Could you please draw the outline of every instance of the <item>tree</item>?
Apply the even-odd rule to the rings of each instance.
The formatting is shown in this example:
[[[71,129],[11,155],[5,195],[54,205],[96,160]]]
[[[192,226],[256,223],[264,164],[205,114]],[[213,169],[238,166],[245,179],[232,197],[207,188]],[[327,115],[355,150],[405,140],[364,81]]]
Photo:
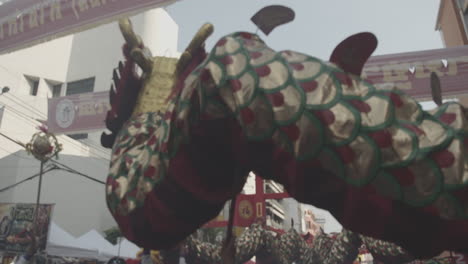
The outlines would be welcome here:
[[[107,240],[114,245],[116,245],[118,241],[119,238],[122,237],[122,234],[118,227],[113,227],[104,231],[105,237],[106,241]]]

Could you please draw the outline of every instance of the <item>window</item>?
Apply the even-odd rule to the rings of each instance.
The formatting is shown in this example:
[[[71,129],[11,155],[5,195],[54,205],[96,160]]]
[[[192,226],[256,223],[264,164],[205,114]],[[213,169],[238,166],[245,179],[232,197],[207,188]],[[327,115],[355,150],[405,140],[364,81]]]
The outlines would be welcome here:
[[[37,96],[38,92],[39,84],[39,79],[37,79],[27,78],[28,81],[30,86],[30,95],[35,96]]]
[[[52,97],[59,97],[61,96],[62,84],[54,84],[56,85],[52,85]]]
[[[70,82],[67,85],[66,94],[67,96],[72,95],[86,93],[93,92],[94,90],[94,85],[95,79],[96,78],[93,77],[89,78],[76,81]],[[76,140],[85,139],[89,138],[87,133],[80,133],[78,134],[73,134],[67,135],[70,137]]]
[[[93,77],[76,81],[72,82],[69,82],[67,85],[66,96],[70,95],[86,93],[93,92],[94,90],[94,86],[95,78]]]

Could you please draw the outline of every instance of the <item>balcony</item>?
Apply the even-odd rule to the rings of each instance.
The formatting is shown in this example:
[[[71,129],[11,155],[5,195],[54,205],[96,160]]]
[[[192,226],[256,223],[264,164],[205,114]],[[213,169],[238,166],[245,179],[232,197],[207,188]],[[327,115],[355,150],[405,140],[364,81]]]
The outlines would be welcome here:
[[[280,184],[277,183],[273,181],[267,180],[269,181],[265,181],[264,187],[265,185],[265,193],[279,193],[284,192],[284,187]]]
[[[284,219],[285,215],[285,212],[283,206],[275,200],[266,200],[266,204],[267,210],[270,209],[274,214],[283,219]]]

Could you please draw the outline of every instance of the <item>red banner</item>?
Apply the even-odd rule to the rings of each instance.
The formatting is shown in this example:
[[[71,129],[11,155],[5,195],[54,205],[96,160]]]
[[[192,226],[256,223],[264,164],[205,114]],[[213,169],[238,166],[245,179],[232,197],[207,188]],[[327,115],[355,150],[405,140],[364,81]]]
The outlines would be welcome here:
[[[263,208],[265,204],[261,197],[255,194],[247,195],[243,194],[239,194],[236,199],[235,217],[234,218],[233,225],[236,227],[248,227],[253,224],[256,219],[264,217],[263,214]],[[205,228],[210,228],[227,227],[228,221],[227,216],[221,216],[214,219],[204,225]]]
[[[395,86],[399,89],[418,99],[430,99],[431,95],[430,86],[430,72],[436,72],[441,80],[441,88],[444,96],[453,96],[468,93],[468,46],[415,52],[370,57],[364,68],[364,77],[374,84],[378,89],[387,86]],[[56,98],[49,99],[48,123],[50,131],[56,133],[72,133],[105,128],[104,123],[106,112],[108,108],[108,92],[98,92],[98,93]],[[281,198],[272,196],[267,199]],[[4,44],[0,40],[0,46]],[[73,107],[75,111],[71,111]],[[70,113],[65,112],[70,110]]]
[[[453,96],[468,93],[468,46],[460,47],[395,54],[371,57],[364,67],[364,77],[373,83],[378,88],[395,85],[394,86],[417,99],[431,99],[430,80],[430,76],[431,72],[436,72],[441,81],[442,94],[445,96]]]
[[[261,214],[261,210],[257,210],[257,206],[256,197],[255,195],[238,195],[236,201],[236,209],[234,221],[234,226],[243,227],[247,227],[251,225]],[[264,206],[264,202],[259,201],[260,204],[258,206]]]
[[[6,0],[0,7],[0,54],[22,48],[69,34],[74,33],[97,26],[101,24],[110,22],[122,16],[129,16],[147,9],[166,5],[176,0],[10,0]]]
[[[70,133],[85,132],[105,128],[105,117],[108,110],[110,110],[109,99],[109,92],[104,92],[88,93],[62,97],[52,98],[48,100],[48,121],[47,123],[49,131],[55,133]]]

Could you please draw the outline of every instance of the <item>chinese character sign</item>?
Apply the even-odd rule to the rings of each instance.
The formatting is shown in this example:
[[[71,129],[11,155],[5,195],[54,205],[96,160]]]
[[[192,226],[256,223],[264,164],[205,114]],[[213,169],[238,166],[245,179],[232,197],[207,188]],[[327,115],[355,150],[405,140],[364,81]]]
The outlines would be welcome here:
[[[51,98],[48,103],[48,128],[51,133],[72,133],[96,130],[105,128],[105,119],[107,111],[110,110],[109,99],[109,92],[105,92],[87,93],[63,97]]]
[[[371,82],[378,88],[391,87],[395,87],[418,99],[431,99],[430,76],[433,71],[440,77],[442,94],[446,96],[451,96],[465,94],[468,81],[468,46],[404,53],[375,56],[371,57],[364,67],[364,78]]]
[[[53,205],[40,205],[36,222],[35,219],[35,214],[36,204],[0,204],[0,251],[23,252],[27,250],[31,241],[31,236],[33,231],[34,225],[37,225],[37,231],[36,236],[38,239],[37,244],[39,250],[45,250],[47,242],[49,227],[50,227]]]
[[[363,78],[372,83],[378,88],[395,87],[418,99],[427,99],[431,98],[430,78],[431,72],[435,72],[441,80],[441,91],[444,96],[453,96],[467,93],[468,75],[468,46],[452,48],[424,51],[377,56],[371,57],[365,66]],[[73,133],[92,130],[105,129],[104,121],[107,112],[110,108],[108,100],[109,96],[107,91],[49,99],[48,125],[51,133]],[[256,210],[262,206],[256,203],[252,208]],[[248,207],[244,207],[242,214],[246,215]]]
[[[45,41],[83,30],[109,22],[123,16],[128,16],[148,9],[166,5],[175,0],[40,0],[21,0],[19,1],[4,1],[0,6],[0,53],[9,52]]]

